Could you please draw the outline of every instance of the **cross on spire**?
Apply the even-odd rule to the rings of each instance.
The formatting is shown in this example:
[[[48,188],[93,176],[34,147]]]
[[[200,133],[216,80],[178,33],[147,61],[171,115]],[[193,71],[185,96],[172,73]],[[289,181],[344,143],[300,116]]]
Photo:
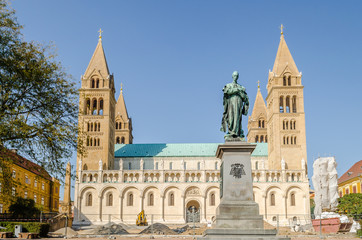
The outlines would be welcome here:
[[[259,80],[257,81],[258,85],[258,89],[260,89],[260,81]]]
[[[121,92],[123,92],[123,84],[121,82]]]
[[[103,30],[102,32],[101,27],[99,31],[98,30],[99,34],[99,38],[101,41],[102,37],[102,34]]]
[[[282,23],[280,27],[281,31],[281,35],[283,35],[283,29],[284,27]]]

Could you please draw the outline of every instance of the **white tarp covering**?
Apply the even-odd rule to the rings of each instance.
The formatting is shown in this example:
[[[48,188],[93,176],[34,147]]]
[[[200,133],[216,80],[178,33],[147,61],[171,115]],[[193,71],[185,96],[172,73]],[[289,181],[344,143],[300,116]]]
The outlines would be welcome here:
[[[313,175],[312,180],[315,192],[315,198],[314,196],[315,205],[314,214],[316,218],[320,218],[323,209],[328,209],[332,211],[335,211],[338,204],[338,178],[336,168],[337,164],[334,157],[323,157],[315,160],[313,167]]]

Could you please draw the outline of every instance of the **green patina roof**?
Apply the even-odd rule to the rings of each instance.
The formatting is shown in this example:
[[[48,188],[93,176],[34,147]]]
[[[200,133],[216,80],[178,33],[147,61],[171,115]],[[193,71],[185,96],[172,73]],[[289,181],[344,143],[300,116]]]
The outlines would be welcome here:
[[[122,157],[196,157],[215,156],[217,148],[221,143],[170,143],[166,144],[115,144],[115,158]],[[252,155],[254,157],[268,156],[268,143],[257,143],[257,146]]]

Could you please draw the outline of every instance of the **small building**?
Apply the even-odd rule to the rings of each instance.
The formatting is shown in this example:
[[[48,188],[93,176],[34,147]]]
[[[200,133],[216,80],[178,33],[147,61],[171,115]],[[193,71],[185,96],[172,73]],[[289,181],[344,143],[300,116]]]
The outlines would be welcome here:
[[[352,167],[339,178],[338,183],[338,188],[339,196],[342,197],[347,194],[354,193],[362,193],[362,160],[359,160],[361,161],[355,163]]]
[[[37,207],[42,211],[46,213],[49,212],[59,212],[59,196],[60,184],[58,179],[51,177],[47,171],[41,166],[17,154],[16,150],[10,150],[3,148],[0,151],[0,159],[10,163],[6,167],[11,175],[7,176],[13,179],[5,182],[11,184],[11,191],[5,191],[4,182],[3,180],[6,180],[6,176],[3,176],[4,172],[4,169],[1,170],[0,185],[0,213],[7,213],[10,202],[9,199],[11,200],[18,197],[34,199]]]

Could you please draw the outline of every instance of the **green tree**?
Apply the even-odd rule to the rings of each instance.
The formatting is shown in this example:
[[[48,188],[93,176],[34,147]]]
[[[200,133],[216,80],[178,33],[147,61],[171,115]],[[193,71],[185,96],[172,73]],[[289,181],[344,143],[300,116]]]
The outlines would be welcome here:
[[[361,219],[362,213],[362,193],[350,193],[352,194],[347,194],[343,196],[344,197],[338,199],[339,203],[337,212],[341,214],[345,214],[356,219]]]
[[[15,202],[12,203],[9,207],[9,213],[11,213],[12,214],[14,218],[32,218],[36,216],[36,215],[40,213],[40,211],[35,205],[35,201],[32,199],[26,199],[19,197],[17,197]]]
[[[38,163],[54,176],[61,179],[65,172],[65,164],[72,155],[78,144],[83,147],[82,141],[77,141],[78,130],[77,125],[78,110],[77,103],[77,90],[69,75],[65,73],[60,63],[56,61],[52,47],[33,42],[26,42],[21,33],[22,26],[18,22],[14,11],[7,5],[7,1],[0,0],[0,146],[9,149],[13,148],[17,149],[19,154]],[[11,159],[1,154],[0,161],[0,167],[5,169]],[[0,173],[0,182],[4,182],[4,179],[10,177]],[[79,147],[81,155],[84,148]],[[1,147],[0,152],[5,150]]]

